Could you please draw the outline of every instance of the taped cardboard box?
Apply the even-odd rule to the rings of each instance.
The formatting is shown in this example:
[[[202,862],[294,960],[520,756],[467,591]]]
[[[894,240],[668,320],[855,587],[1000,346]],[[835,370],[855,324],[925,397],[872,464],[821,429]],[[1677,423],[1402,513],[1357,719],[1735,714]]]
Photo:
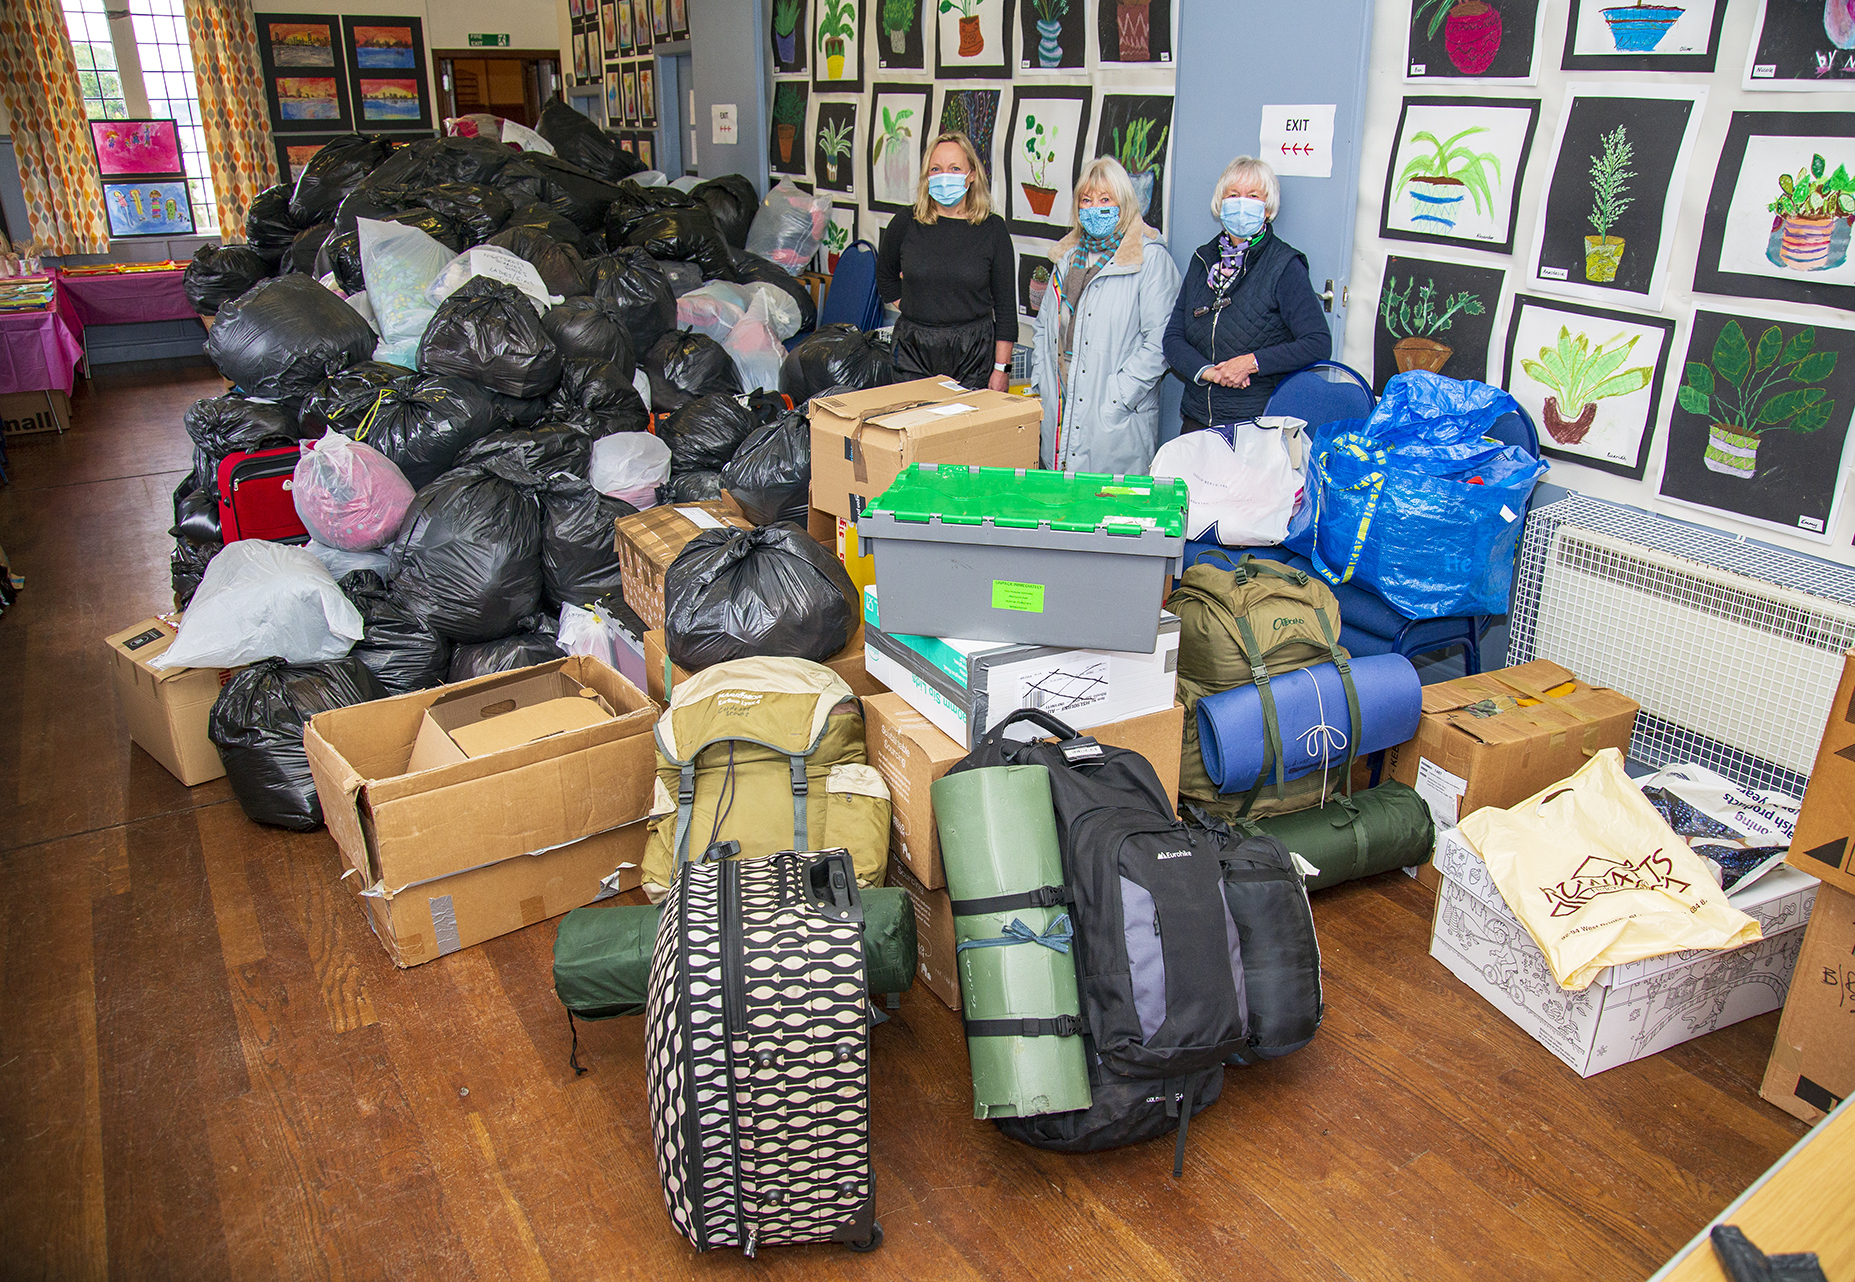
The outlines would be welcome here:
[[[210,668],[155,670],[149,662],[166,651],[177,635],[177,624],[156,616],[106,638],[114,677],[131,739],[185,785],[190,787],[222,777],[226,772],[208,735],[208,717],[221,689],[234,670]]]
[[[1849,895],[1855,895],[1855,653],[1849,654],[1831,707],[1801,808],[1788,861]]]
[[[689,541],[704,529],[724,528],[751,529],[752,524],[715,501],[659,506],[615,521],[615,550],[619,556],[622,592],[626,602],[649,629],[662,630],[665,616],[664,574]]]
[[[968,752],[900,696],[889,692],[864,699],[868,758],[889,788],[892,808],[891,850],[924,888],[938,890],[946,884],[930,795],[931,786]],[[1137,751],[1151,763],[1169,797],[1177,797],[1184,709],[1176,703],[1172,708],[1088,730],[1101,743]],[[1026,736],[1039,733],[1034,727],[1025,727]]]
[[[1855,897],[1827,883],[1820,888],[1804,937],[1760,1095],[1769,1102],[1806,1122],[1818,1122],[1855,1091]]]
[[[1420,726],[1415,738],[1388,751],[1387,776],[1416,789],[1430,807],[1439,834],[1482,806],[1507,808],[1579,770],[1600,748],[1615,747],[1627,754],[1639,703],[1613,690],[1589,685],[1558,664],[1538,659],[1527,664],[1424,687]],[[1425,864],[1413,873],[1422,884],[1435,891],[1440,877],[1434,868]]]
[[[590,902],[602,894],[601,879],[618,872],[609,889],[635,888],[655,776],[655,705],[619,673],[591,656],[574,656],[523,670],[318,714],[305,731],[305,747],[328,827],[357,882],[380,940],[399,965],[411,966]],[[434,703],[474,698],[546,674],[557,674],[596,692],[614,714],[594,723],[417,772],[409,771],[413,749]]]
[[[884,693],[885,688],[869,676],[865,669],[864,629],[860,625],[850,644],[841,651],[824,661],[824,665],[839,675],[857,696],[866,696]],[[662,704],[668,701],[665,685],[666,643],[663,631],[656,630],[644,634],[645,668],[648,692],[651,698]],[[670,667],[670,679],[672,686],[680,685],[693,675],[673,663]]]
[[[944,889],[928,889],[902,864],[891,860],[886,884],[904,889],[915,913],[917,928],[917,975],[925,986],[952,1009],[961,1009],[953,912],[949,892]]]
[[[1038,467],[1042,411],[1040,400],[987,390],[972,391],[950,380],[929,378],[810,400],[809,413],[811,426],[812,506],[836,517],[854,522],[866,504],[881,495],[905,468],[916,463],[944,463],[1023,468]]]

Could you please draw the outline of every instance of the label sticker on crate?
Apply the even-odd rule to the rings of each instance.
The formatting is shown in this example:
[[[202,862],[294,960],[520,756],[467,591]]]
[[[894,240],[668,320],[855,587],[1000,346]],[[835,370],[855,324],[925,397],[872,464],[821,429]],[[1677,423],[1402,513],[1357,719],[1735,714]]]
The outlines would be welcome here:
[[[1003,580],[994,580],[992,585],[991,608],[1042,614],[1044,611],[1045,585]]]

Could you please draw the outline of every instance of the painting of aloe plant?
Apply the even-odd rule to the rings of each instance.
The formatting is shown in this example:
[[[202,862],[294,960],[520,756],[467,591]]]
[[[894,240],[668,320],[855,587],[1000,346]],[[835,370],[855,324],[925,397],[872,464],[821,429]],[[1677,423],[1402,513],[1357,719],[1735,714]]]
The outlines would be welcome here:
[[[806,70],[808,44],[805,22],[806,0],[773,0],[771,21],[776,72],[786,74],[801,73]]]
[[[856,102],[819,102],[814,129],[813,177],[820,187],[848,194],[854,191],[854,175],[853,152],[858,106]]]
[[[1511,251],[1520,185],[1542,106],[1538,100],[1407,97],[1404,101],[1394,147],[1387,169],[1381,215],[1381,235],[1404,239],[1455,242],[1492,250]]]
[[[1140,215],[1150,226],[1164,231],[1165,219],[1167,165],[1172,137],[1173,98],[1169,95],[1153,94],[1128,95],[1110,94],[1103,97],[1094,154],[1114,156],[1127,169],[1140,202]]]
[[[1671,419],[1667,461],[1660,489],[1662,495],[1819,538],[1829,535],[1842,478],[1842,461],[1855,402],[1855,331],[1823,325],[1701,310],[1695,313],[1682,380]]]

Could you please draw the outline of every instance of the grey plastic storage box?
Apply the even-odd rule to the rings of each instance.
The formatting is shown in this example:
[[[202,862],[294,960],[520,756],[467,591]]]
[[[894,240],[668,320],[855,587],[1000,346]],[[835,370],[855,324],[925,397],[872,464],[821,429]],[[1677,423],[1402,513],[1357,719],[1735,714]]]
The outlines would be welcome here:
[[[862,549],[874,557],[885,632],[1090,649],[1153,652],[1168,574],[1180,573],[1185,543],[1186,485],[1174,479],[919,463],[905,470],[856,523]]]

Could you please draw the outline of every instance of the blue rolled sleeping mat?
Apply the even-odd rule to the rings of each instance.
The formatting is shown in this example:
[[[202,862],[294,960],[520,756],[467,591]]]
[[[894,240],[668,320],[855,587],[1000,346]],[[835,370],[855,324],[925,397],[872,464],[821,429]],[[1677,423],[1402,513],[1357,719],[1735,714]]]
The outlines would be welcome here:
[[[1357,697],[1355,717],[1345,677],[1332,661],[1270,677],[1267,686],[1245,685],[1199,699],[1196,710],[1200,746],[1206,773],[1222,794],[1244,793],[1271,777],[1295,780],[1319,770],[1349,770],[1354,758],[1401,744],[1416,736],[1422,708],[1421,684],[1414,666],[1402,655],[1388,654],[1350,659],[1350,684]]]

